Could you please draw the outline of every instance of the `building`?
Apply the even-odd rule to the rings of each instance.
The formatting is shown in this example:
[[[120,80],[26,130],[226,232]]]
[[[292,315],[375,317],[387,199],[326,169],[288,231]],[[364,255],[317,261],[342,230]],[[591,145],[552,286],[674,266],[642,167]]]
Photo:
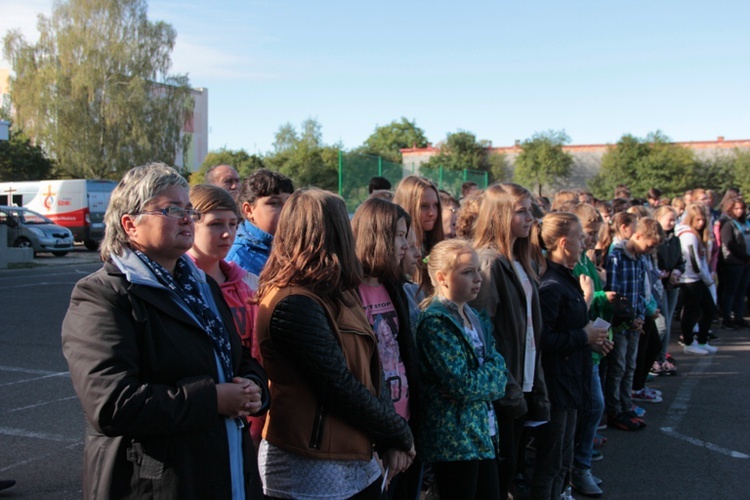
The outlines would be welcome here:
[[[612,144],[596,144],[592,145],[571,145],[563,146],[563,150],[571,155],[574,161],[571,175],[565,182],[553,187],[553,190],[571,188],[581,188],[586,186],[589,180],[597,174],[601,166],[602,156]],[[706,161],[734,154],[735,149],[750,150],[750,139],[740,140],[725,140],[724,136],[720,136],[714,141],[698,141],[678,142],[674,144],[691,149],[699,160]],[[429,145],[425,148],[406,148],[401,150],[404,169],[411,172],[416,172],[421,164],[425,163],[433,156],[439,153],[439,148]],[[510,146],[488,148],[492,153],[504,154],[507,161],[512,167],[516,157],[521,153],[520,143]]]

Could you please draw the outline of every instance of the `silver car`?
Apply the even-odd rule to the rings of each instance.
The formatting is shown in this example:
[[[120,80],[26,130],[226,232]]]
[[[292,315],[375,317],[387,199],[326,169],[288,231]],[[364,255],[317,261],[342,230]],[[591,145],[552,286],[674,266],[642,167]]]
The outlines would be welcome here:
[[[19,207],[0,206],[0,223],[8,228],[8,246],[24,248],[32,248],[35,254],[45,252],[50,252],[54,255],[60,257],[64,256],[73,248],[74,238],[72,232],[68,229],[55,223],[41,214]]]

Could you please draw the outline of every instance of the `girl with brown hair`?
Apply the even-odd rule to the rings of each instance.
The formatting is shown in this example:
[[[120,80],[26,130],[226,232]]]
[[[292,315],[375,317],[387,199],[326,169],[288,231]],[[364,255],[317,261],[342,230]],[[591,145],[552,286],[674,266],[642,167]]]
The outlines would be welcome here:
[[[261,275],[256,331],[264,364],[270,380],[273,405],[268,415],[259,452],[259,462],[265,495],[272,497],[297,498],[307,496],[322,498],[380,498],[381,468],[372,450],[376,449],[388,471],[388,479],[408,468],[415,456],[412,434],[406,421],[395,412],[388,389],[383,388],[377,342],[356,291],[362,280],[362,268],[358,259],[345,203],[339,196],[317,189],[296,191],[284,206],[270,257]]]

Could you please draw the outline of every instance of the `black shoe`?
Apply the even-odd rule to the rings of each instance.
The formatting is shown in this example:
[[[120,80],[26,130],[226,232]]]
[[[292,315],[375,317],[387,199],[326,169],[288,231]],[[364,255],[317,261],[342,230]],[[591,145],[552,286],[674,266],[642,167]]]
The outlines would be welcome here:
[[[0,490],[4,490],[9,488],[15,485],[17,481],[13,480],[0,480]]]
[[[708,335],[707,333],[707,338],[710,340],[716,340],[719,338],[711,331],[709,331]]]
[[[721,327],[723,330],[734,331],[738,329],[738,327],[735,323],[728,321],[724,321],[721,323]]]

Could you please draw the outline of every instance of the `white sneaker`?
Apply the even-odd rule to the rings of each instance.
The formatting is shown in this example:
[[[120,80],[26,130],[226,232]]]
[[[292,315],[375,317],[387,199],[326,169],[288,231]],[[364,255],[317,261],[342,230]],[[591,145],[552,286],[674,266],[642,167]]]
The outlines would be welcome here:
[[[691,344],[683,347],[683,352],[687,354],[702,355],[707,355],[709,350],[704,349],[694,340]]]
[[[708,344],[708,342],[704,344],[698,344],[700,348],[706,350],[709,354],[713,354],[717,352],[718,350],[717,348]]]

